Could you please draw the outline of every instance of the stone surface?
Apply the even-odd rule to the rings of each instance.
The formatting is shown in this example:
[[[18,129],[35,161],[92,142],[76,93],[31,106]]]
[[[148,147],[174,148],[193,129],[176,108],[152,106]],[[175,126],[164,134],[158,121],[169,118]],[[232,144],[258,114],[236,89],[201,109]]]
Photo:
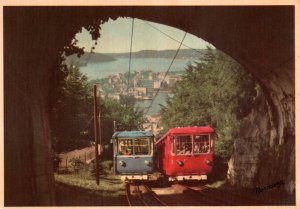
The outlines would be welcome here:
[[[229,166],[227,178],[232,185],[247,187],[251,187],[268,185],[282,180],[287,191],[291,194],[295,192],[295,128],[294,130],[295,118],[294,93],[292,90],[293,83],[285,80],[287,76],[275,79],[273,73],[268,76],[264,78],[266,87],[273,90],[264,91],[264,95],[261,95],[251,112],[242,122],[239,135],[234,144],[234,152],[228,164]]]

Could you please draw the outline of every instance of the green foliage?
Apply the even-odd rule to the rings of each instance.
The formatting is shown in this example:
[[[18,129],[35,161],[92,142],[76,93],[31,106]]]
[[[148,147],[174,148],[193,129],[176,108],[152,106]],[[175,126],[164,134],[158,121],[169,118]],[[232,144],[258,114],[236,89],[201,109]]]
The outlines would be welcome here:
[[[217,138],[215,149],[216,154],[221,156],[225,159],[229,158],[232,152],[234,139],[239,129],[239,120],[248,114],[256,96],[256,84],[253,78],[248,74],[244,70],[238,63],[222,52],[208,48],[206,54],[202,60],[188,65],[185,72],[182,76],[182,80],[178,82],[173,91],[173,96],[167,98],[166,105],[161,108],[162,120],[165,131],[172,127],[183,126],[196,126],[211,125],[216,128]]]
[[[101,176],[105,176],[109,175],[114,174],[113,169],[113,164],[111,160],[108,160],[102,161],[101,157],[98,158],[98,164],[99,174],[100,178]],[[89,169],[89,173],[90,179],[96,179],[96,171],[95,160],[93,160],[90,164]]]
[[[78,172],[78,170],[83,169],[83,168],[85,164],[80,158],[74,157],[71,159],[70,160],[70,161],[74,171]]]
[[[52,146],[55,152],[58,153],[86,146],[89,144],[87,139],[89,139],[91,135],[81,136],[80,132],[85,130],[82,129],[91,116],[92,109],[91,106],[92,99],[87,81],[87,77],[80,72],[78,67],[73,63],[71,62],[69,66],[66,63],[66,57],[75,54],[79,57],[84,54],[84,47],[81,48],[77,46],[78,41],[74,38],[64,47],[63,51],[59,53],[57,64],[53,70],[53,75],[51,76],[53,87],[49,94],[49,106],[51,107],[50,122],[51,126]],[[95,46],[100,35],[100,20],[98,19],[90,23],[82,25],[89,33],[91,36],[91,40],[95,41],[94,46],[90,48],[90,53],[93,53]],[[81,29],[77,32],[81,32]]]
[[[85,131],[84,128],[90,119],[92,115],[93,99],[91,93],[92,92],[88,84],[88,80],[86,76],[81,73],[78,67],[71,64],[71,65],[67,70],[67,74],[64,78],[60,90],[60,96],[57,100],[52,110],[51,118],[52,132],[52,144],[55,151],[59,153],[65,151],[69,151],[75,149],[81,148],[89,145],[89,140],[91,137],[91,135],[86,135],[82,136],[81,132]]]
[[[53,133],[53,147],[56,152],[68,151],[81,148],[87,146],[93,138],[93,124],[91,120],[93,113],[92,83],[87,83],[86,77],[79,72],[78,68],[74,68],[66,78],[64,87],[62,89],[63,95],[56,105],[53,111],[55,117],[52,118],[52,123],[54,128]],[[113,131],[113,121],[115,121],[122,126],[127,127],[130,129],[139,129],[144,119],[142,111],[134,107],[134,100],[130,97],[123,97],[119,100],[111,99],[107,97],[100,100],[101,118],[101,134],[102,144],[109,144]],[[81,132],[85,131],[88,130],[87,134],[82,135]]]
[[[121,126],[127,127],[130,129],[140,129],[143,121],[144,120],[143,115],[143,111],[138,109],[139,108],[135,108],[135,102],[133,98],[131,97],[121,97],[121,99],[119,100],[109,98],[105,98],[103,102],[103,117],[105,122],[113,124],[113,121],[115,121]]]
[[[60,182],[65,184],[79,188],[85,189],[85,192],[88,191],[102,196],[104,198],[125,196],[124,190],[124,186],[118,176],[114,175],[111,169],[112,165],[112,161],[102,161],[99,166],[101,168],[100,173],[100,185],[96,184],[95,178],[91,177],[90,170],[81,169],[78,173],[64,174],[55,174],[54,176],[56,182]],[[91,168],[93,167],[93,164],[90,164]]]
[[[110,142],[113,132],[113,121],[116,121],[119,127],[126,127],[126,130],[138,130],[141,128],[141,124],[144,122],[143,111],[135,107],[135,102],[133,98],[129,97],[123,97],[119,100],[113,99],[106,97],[101,102],[101,125],[103,131],[101,133],[102,143],[106,148],[104,151],[104,157],[111,158],[112,154],[112,147]]]
[[[95,160],[92,160],[91,164],[90,162],[89,170],[91,179],[95,179],[96,177],[96,171]],[[99,167],[100,169],[100,164]]]
[[[70,67],[67,68],[67,73],[63,81],[59,92],[60,96],[57,100],[53,108],[51,116],[52,129],[52,143],[54,150],[58,153],[82,148],[88,146],[94,137],[93,130],[94,132],[93,123],[91,119],[93,116],[93,87],[94,81],[89,82],[86,76],[81,73],[79,68],[71,63]],[[103,99],[98,98],[98,102],[100,102],[101,118],[101,144],[106,145],[110,145],[110,139],[113,133],[113,121],[117,121],[117,123],[130,128],[131,129],[139,129],[142,122],[144,120],[142,111],[134,107],[135,101],[133,97],[127,97],[123,96],[120,100],[111,99],[107,97]],[[110,147],[105,151],[109,150],[106,154],[108,155],[112,151]]]

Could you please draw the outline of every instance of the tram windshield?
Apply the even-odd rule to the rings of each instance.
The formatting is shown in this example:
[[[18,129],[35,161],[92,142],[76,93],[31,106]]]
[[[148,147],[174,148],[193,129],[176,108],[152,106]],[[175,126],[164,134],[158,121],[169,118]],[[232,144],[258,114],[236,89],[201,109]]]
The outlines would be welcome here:
[[[207,153],[210,151],[209,140],[209,135],[207,134],[203,135],[195,135],[194,140],[194,154]]]
[[[152,149],[153,149],[151,145],[150,147],[150,138],[136,138],[132,139],[118,139],[118,144],[117,148],[118,150],[118,155],[149,155]]]
[[[191,135],[178,135],[180,136],[175,136],[174,139],[175,141],[173,143],[173,154],[175,150],[175,154],[183,155],[187,155],[192,154],[192,139]]]
[[[133,153],[133,140],[131,139],[118,139],[118,154],[121,155],[132,155]]]
[[[172,136],[171,139],[172,149],[172,153],[176,154],[177,155],[183,155],[200,154],[209,153],[210,151],[209,138],[209,134],[200,134],[198,135],[193,135],[195,136],[189,135],[182,135]]]
[[[147,138],[142,138],[140,139],[135,139],[134,148],[135,146],[135,155],[148,155],[149,153],[149,139]]]

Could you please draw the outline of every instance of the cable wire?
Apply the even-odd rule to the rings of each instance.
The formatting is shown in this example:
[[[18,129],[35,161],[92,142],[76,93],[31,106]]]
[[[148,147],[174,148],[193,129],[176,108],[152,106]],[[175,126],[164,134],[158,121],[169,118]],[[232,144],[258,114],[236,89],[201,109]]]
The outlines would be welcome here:
[[[180,43],[181,42],[176,39],[172,37],[166,33],[154,26],[148,22],[144,20],[143,22],[159,32],[163,34],[169,38],[175,41],[176,42]],[[185,44],[183,42],[182,45],[202,55],[206,55],[206,53],[204,52],[202,52]],[[234,62],[231,60],[223,59],[217,58],[217,59],[227,62]]]
[[[132,49],[133,36],[134,24],[134,18],[132,18],[132,24],[131,37],[130,50],[129,65],[128,78],[127,89],[127,93],[128,95],[129,88],[130,84],[129,86],[130,77],[131,69],[131,65]]]
[[[160,85],[153,98],[152,99],[152,100],[145,114],[146,116],[149,111],[151,107],[152,106],[155,99],[157,95],[161,88],[161,85],[164,81],[171,68],[172,65],[177,56],[180,49],[185,38],[187,34],[187,32],[185,32],[184,36],[172,60],[167,70],[163,79],[160,84]]]

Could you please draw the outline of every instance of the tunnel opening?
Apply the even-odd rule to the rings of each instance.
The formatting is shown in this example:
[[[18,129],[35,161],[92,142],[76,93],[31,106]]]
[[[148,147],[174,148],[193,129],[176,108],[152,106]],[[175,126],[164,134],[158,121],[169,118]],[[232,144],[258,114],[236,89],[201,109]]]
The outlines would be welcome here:
[[[198,7],[169,8],[161,7],[155,8],[158,14],[168,12],[163,20],[158,20],[157,16],[149,12],[144,6],[135,11],[135,17],[169,25],[189,31],[199,37],[203,37],[243,64],[257,79],[261,85],[268,102],[257,109],[253,109],[244,123],[244,130],[252,130],[245,133],[235,142],[234,153],[229,164],[228,177],[233,185],[248,187],[255,184],[259,187],[266,186],[277,181],[284,181],[284,188],[291,194],[295,194],[295,123],[294,52],[294,35],[293,7],[283,7],[239,8],[235,14],[229,12],[235,8],[229,7],[225,9]],[[83,8],[88,15],[80,21],[74,22],[67,30],[64,21],[60,22],[50,14],[57,13],[59,18],[65,19],[59,15],[68,8],[49,10],[42,15],[34,9],[26,8],[31,13],[24,21],[21,17],[27,16],[26,10],[20,12],[11,8],[6,8],[4,22],[6,36],[4,49],[7,53],[4,60],[5,66],[5,116],[5,177],[6,181],[5,190],[5,199],[6,205],[22,205],[24,198],[22,194],[27,190],[41,195],[28,201],[28,205],[53,204],[53,191],[49,185],[53,179],[47,175],[47,171],[52,169],[50,165],[44,162],[50,162],[49,155],[49,133],[48,98],[44,96],[52,85],[49,81],[54,65],[49,67],[46,63],[50,61],[42,57],[38,62],[35,58],[42,54],[40,48],[32,53],[30,45],[34,46],[40,43],[51,43],[53,47],[47,46],[43,49],[49,54],[55,55],[70,39],[80,27],[99,15],[99,10],[104,11],[100,19],[107,20],[111,12],[116,14],[114,18],[121,16],[131,16],[132,8]],[[26,157],[21,160],[25,165],[29,165],[34,170],[26,173],[30,176],[41,176],[31,180],[37,184],[35,190],[27,186],[17,192],[16,201],[11,198],[18,187],[12,187],[14,181],[19,178],[11,171],[22,171],[22,166],[14,168],[6,162],[9,158],[20,158],[20,152],[12,154],[12,143],[18,143],[20,135],[25,135],[27,141],[33,149],[33,155],[35,159],[44,159],[41,161],[31,162],[29,153],[23,152]],[[30,99],[24,102],[28,110],[12,112],[7,105],[11,105],[19,110],[12,99],[24,94]],[[33,32],[27,32],[26,38],[37,37],[40,42],[29,41],[28,43],[23,42],[14,32],[18,31],[26,31],[26,27],[31,28]],[[25,122],[17,120],[18,114],[27,115],[35,120],[30,130],[23,130]],[[43,19],[32,25],[32,17],[41,15],[46,18],[49,14],[50,28],[46,29],[40,26],[47,20]],[[185,22],[192,17],[206,17],[207,24],[201,21],[203,29],[196,26],[201,24],[195,20],[188,23]],[[28,65],[24,67],[24,71],[20,72],[17,65],[12,63],[23,63],[23,57],[27,57]],[[212,27],[216,16],[224,17],[222,26]],[[191,12],[182,14],[186,19],[177,20],[172,17],[179,11]],[[65,20],[74,20],[80,9],[74,9]],[[47,66],[44,70],[34,71],[38,81],[34,80],[30,75],[34,68],[39,70],[40,66]],[[53,29],[65,29],[64,35],[60,37],[54,34]],[[13,133],[7,124],[15,124],[19,129],[19,133]],[[228,42],[220,40],[215,34],[219,31]],[[8,54],[16,54],[21,55],[12,62]],[[49,33],[59,41],[55,45],[49,38]],[[246,23],[257,29],[238,27]],[[256,151],[256,157],[249,161],[251,151]],[[254,34],[258,34],[250,41],[246,38]],[[236,50],[240,44],[247,50]],[[12,19],[11,15],[16,12],[18,18]],[[279,28],[280,28],[280,35],[275,35]],[[25,184],[19,180],[19,186]],[[265,49],[258,52],[259,47]],[[264,167],[272,167],[268,171]],[[40,186],[36,182],[44,182]],[[260,20],[256,25],[254,20]],[[54,25],[55,20],[60,24]],[[9,38],[8,34],[15,34]],[[25,56],[25,54],[32,54],[32,56]],[[21,45],[21,53],[18,52]],[[241,146],[248,143],[249,146]],[[273,48],[282,49],[277,51]],[[235,25],[230,26],[233,21]],[[234,37],[235,42],[231,43]],[[50,59],[55,63],[54,58]],[[228,31],[233,28],[233,32]],[[235,34],[240,34],[238,38]]]
[[[274,177],[271,181],[265,182],[265,179],[262,183],[259,173],[261,173],[260,168],[264,167],[263,163],[251,159],[259,158],[263,160],[274,157],[273,155],[267,156],[262,155],[261,152],[267,152],[266,144],[261,145],[259,141],[263,137],[268,137],[265,135],[266,129],[263,133],[257,133],[258,132],[263,131],[251,126],[253,122],[249,118],[253,117],[253,112],[260,112],[260,116],[265,115],[262,117],[273,117],[273,121],[269,118],[267,122],[263,118],[264,124],[260,124],[262,129],[271,126],[269,123],[278,121],[277,113],[274,111],[274,107],[267,105],[267,100],[259,84],[256,83],[253,89],[255,91],[255,95],[250,96],[255,97],[255,101],[247,108],[246,112],[241,113],[240,120],[241,124],[240,131],[235,134],[235,137],[239,139],[236,143],[233,139],[235,152],[229,152],[229,158],[224,163],[224,156],[220,157],[216,156],[216,162],[218,165],[215,170],[214,178],[217,180],[225,180],[221,178],[227,177],[228,182],[234,186],[243,188],[244,187],[253,189],[258,185],[270,184],[278,179],[278,176]],[[248,145],[243,147],[238,143],[242,142]],[[229,171],[227,164],[230,157],[232,158],[229,163]],[[226,149],[233,149],[233,145],[229,148],[227,144]],[[190,123],[186,125],[197,125],[197,123]],[[252,135],[251,131],[256,132],[256,135]],[[245,173],[242,172],[238,169],[245,170]],[[243,129],[248,129],[247,131],[243,131]],[[272,175],[269,172],[267,176]],[[178,124],[174,124],[172,125],[179,126]],[[272,126],[276,127],[277,123]],[[220,86],[224,86],[223,82]],[[261,108],[261,110],[257,110],[257,108]],[[211,120],[209,124],[213,124]],[[240,172],[237,176],[236,172]],[[235,157],[237,160],[233,161]],[[248,102],[244,102],[245,105]]]

